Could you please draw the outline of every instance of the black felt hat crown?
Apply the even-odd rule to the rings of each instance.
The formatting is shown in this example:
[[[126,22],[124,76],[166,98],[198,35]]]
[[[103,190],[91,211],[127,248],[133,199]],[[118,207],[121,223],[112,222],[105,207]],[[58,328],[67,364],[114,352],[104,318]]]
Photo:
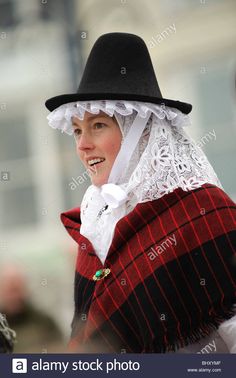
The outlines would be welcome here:
[[[161,104],[176,108],[187,114],[191,111],[192,107],[190,104],[169,99],[163,98],[157,81],[149,53],[145,42],[138,36],[127,33],[116,33],[105,34],[99,37],[92,49],[88,58],[78,89],[76,93],[60,95],[47,100],[45,104],[48,109],[52,111],[61,105],[66,103],[78,101],[103,100],[129,100]]]

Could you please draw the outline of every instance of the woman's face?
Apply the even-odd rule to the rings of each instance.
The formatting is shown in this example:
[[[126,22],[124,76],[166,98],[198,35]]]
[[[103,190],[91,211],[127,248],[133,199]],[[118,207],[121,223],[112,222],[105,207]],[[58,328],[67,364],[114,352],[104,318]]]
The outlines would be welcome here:
[[[86,112],[84,118],[81,122],[76,116],[72,117],[72,123],[74,131],[74,135],[76,140],[76,147],[77,153],[89,174],[93,185],[100,186],[107,183],[109,175],[116,157],[120,149],[122,136],[119,126],[115,119],[102,112],[96,115]],[[97,163],[96,159],[102,159],[103,161]]]

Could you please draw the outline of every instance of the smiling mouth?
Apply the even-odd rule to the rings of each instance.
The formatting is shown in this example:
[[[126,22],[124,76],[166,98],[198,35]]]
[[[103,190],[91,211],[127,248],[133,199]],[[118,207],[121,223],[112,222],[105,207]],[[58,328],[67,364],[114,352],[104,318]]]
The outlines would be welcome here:
[[[96,167],[101,165],[103,162],[100,162],[96,163],[92,164],[94,165],[89,165],[89,168],[92,169],[96,169]]]
[[[96,159],[92,159],[88,161],[89,168],[90,167],[94,167],[96,165],[100,164],[105,161],[105,158],[94,158]]]
[[[95,163],[91,165],[90,164],[88,168],[90,171],[91,172],[96,174],[98,170],[98,169],[100,166],[104,161],[103,159],[103,161]]]

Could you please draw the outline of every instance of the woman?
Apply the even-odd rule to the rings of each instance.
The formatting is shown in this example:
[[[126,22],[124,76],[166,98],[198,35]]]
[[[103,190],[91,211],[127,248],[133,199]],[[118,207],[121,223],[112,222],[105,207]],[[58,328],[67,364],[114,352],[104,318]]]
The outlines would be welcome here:
[[[163,98],[158,85],[147,48],[142,39],[132,34],[120,33],[111,33],[101,36],[95,43],[88,59],[78,91],[74,94],[62,95],[47,100],[46,105],[51,112],[48,117],[50,126],[75,136],[77,152],[93,183],[88,188],[79,207],[63,213],[61,219],[68,232],[78,244],[78,253],[75,277],[75,310],[69,347],[73,352],[160,352],[201,353],[205,345],[214,338],[215,352],[233,352],[235,338],[230,341],[226,334],[235,331],[235,294],[236,206],[223,190],[217,177],[206,157],[185,132],[183,127],[189,123],[188,113],[193,109],[190,104]]]

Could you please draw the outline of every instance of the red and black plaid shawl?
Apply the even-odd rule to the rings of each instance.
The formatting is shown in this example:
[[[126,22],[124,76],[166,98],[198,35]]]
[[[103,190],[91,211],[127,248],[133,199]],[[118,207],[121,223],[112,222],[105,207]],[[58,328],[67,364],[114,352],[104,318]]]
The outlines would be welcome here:
[[[236,205],[222,190],[212,184],[205,184],[201,188],[186,192],[179,188],[173,192],[155,201],[138,204],[135,209],[117,223],[114,236],[104,266],[111,269],[111,273],[105,278],[95,282],[92,278],[96,271],[103,267],[89,240],[80,234],[80,209],[76,208],[62,214],[61,219],[68,232],[79,245],[75,278],[75,312],[72,324],[72,332],[69,348],[71,352],[131,352],[135,353],[148,352],[167,352],[194,343],[210,333],[219,326],[221,322],[233,316],[233,306],[236,302],[235,298],[236,288]]]

